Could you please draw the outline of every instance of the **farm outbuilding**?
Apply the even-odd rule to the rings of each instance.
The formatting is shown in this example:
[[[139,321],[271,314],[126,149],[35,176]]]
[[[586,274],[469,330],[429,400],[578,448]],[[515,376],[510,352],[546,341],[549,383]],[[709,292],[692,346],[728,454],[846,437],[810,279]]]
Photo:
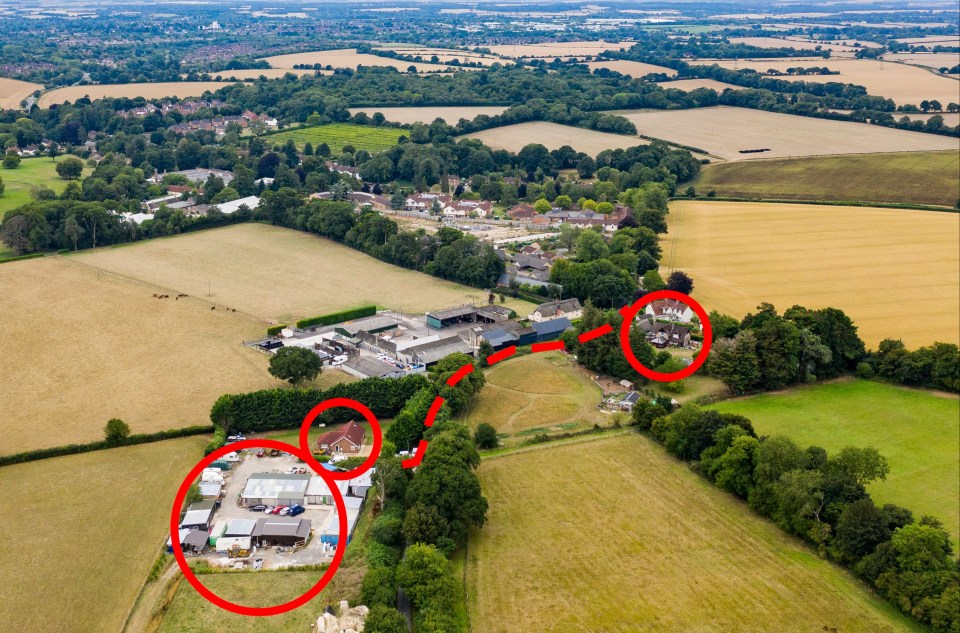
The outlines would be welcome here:
[[[311,476],[307,474],[261,473],[254,473],[249,478],[241,494],[241,502],[243,506],[262,505],[291,505],[303,503],[306,489]]]
[[[572,324],[567,317],[560,317],[548,321],[536,323],[532,325],[535,331],[536,342],[550,341],[559,338],[562,333],[568,329],[572,328]]]
[[[255,519],[234,519],[229,522],[222,536],[231,537],[248,537],[252,535],[257,523]]]
[[[426,320],[428,328],[438,329],[442,329],[449,326],[462,323],[473,322],[477,321],[477,308],[471,305],[465,305],[426,313]]]
[[[214,503],[211,499],[192,503],[188,508],[181,522],[181,528],[201,529],[205,531],[209,529],[214,509]]]
[[[215,499],[219,498],[222,488],[222,484],[214,482],[203,482],[199,484],[199,492],[204,499]]]
[[[330,489],[325,480],[319,476],[313,475],[309,482],[305,494],[305,500],[308,505],[325,505],[330,506],[334,505],[334,500]],[[339,479],[336,484],[342,496],[347,495],[348,482]]]
[[[228,521],[224,520],[216,522],[211,529],[208,536],[209,545],[216,546],[218,539],[224,536],[224,534],[228,525]]]
[[[368,491],[372,484],[372,476],[376,469],[369,469],[357,477],[346,482],[348,484],[349,496],[360,498],[365,498]]]
[[[245,550],[249,551],[251,548],[251,537],[220,537],[217,541],[215,548],[215,550],[219,553],[227,552],[235,547],[241,550]]]
[[[395,318],[387,316],[372,316],[370,317],[362,318],[339,324],[335,326],[335,331],[344,336],[350,338],[356,337],[361,332],[365,332],[373,334],[398,328],[398,324]]]
[[[335,512],[330,514],[321,529],[321,542],[334,546],[338,545],[339,539],[339,521],[337,513]],[[360,512],[359,507],[348,507],[346,515],[347,521],[347,544],[349,544],[353,530]]]
[[[271,517],[258,519],[252,535],[252,539],[254,543],[261,546],[278,545],[293,545],[306,541],[311,531],[311,520],[287,517]]]

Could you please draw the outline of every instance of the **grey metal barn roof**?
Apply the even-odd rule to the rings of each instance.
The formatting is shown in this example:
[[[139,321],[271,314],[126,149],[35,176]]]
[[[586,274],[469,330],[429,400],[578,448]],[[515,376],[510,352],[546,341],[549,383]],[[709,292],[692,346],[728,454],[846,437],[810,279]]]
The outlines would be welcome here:
[[[477,310],[474,306],[466,305],[430,312],[425,315],[442,321],[448,319],[461,317],[473,314],[477,312]]]
[[[346,332],[351,336],[355,336],[360,332],[375,332],[397,326],[397,322],[395,318],[384,316],[371,316],[371,317],[359,319],[345,323],[338,324],[334,326],[336,330]]]
[[[544,322],[535,323],[531,325],[536,331],[538,336],[559,334],[572,327],[571,322],[565,317],[559,318]]]
[[[383,377],[399,370],[395,366],[378,360],[372,360],[363,356],[358,356],[347,361],[345,365],[369,377]]]
[[[241,495],[244,498],[262,499],[269,498],[281,498],[302,499],[311,476],[307,474],[263,473],[254,473],[248,480]]]
[[[230,521],[224,533],[224,536],[249,536],[252,534],[257,522],[253,519],[235,519]]]
[[[414,348],[407,350],[407,353],[413,354],[422,364],[431,364],[439,361],[451,354],[456,353],[464,353],[469,354],[473,351],[471,347],[458,336],[457,336],[432,343],[420,349]]]
[[[283,517],[258,518],[252,536],[257,537],[286,536],[295,536],[299,538],[306,539],[309,535],[311,527],[311,521],[307,519],[303,519]]]

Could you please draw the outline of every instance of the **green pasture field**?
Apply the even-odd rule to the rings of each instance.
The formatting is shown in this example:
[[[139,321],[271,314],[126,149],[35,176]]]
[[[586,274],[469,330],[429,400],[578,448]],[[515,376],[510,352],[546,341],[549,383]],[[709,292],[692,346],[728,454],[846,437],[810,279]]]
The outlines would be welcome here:
[[[400,137],[409,135],[409,131],[403,129],[367,126],[341,123],[336,123],[313,127],[302,127],[264,136],[263,140],[270,144],[282,144],[291,138],[301,149],[308,141],[315,148],[325,142],[334,154],[340,154],[344,145],[351,145],[357,150],[364,150],[373,153],[385,150],[395,145]]]

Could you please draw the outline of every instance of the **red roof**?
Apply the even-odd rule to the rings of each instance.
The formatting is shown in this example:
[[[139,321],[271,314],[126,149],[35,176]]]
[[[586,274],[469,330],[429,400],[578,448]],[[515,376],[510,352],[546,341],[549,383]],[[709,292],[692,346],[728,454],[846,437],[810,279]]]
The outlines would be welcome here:
[[[315,445],[318,449],[324,446],[330,446],[335,444],[341,440],[346,439],[354,445],[358,447],[362,446],[365,433],[364,428],[354,421],[352,421],[337,429],[326,433],[319,437]]]

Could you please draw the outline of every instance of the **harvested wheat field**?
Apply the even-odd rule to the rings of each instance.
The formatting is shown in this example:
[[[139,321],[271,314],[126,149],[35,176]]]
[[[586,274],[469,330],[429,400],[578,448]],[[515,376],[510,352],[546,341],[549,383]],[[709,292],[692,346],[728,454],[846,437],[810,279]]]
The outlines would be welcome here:
[[[88,97],[93,100],[104,98],[131,98],[142,97],[147,99],[200,97],[206,91],[215,91],[230,85],[230,82],[185,82],[176,82],[82,85],[60,88],[44,93],[38,100],[39,107],[47,107],[54,104],[60,104],[68,101],[72,102],[84,97]]]
[[[744,60],[702,60],[689,62],[696,65],[709,65],[716,64],[728,68],[752,69],[762,73],[770,69],[782,71],[795,67],[826,67],[833,71],[838,71],[840,75],[808,75],[800,77],[777,77],[781,79],[822,83],[835,82],[862,85],[869,94],[891,99],[898,105],[910,104],[919,105],[921,101],[936,99],[943,103],[956,102],[960,85],[957,79],[937,74],[913,65],[864,59],[783,58],[778,59]]]
[[[854,320],[867,346],[875,348],[883,338],[900,338],[910,348],[937,342],[960,343],[960,214],[945,212],[795,204],[677,201],[670,204],[669,236],[664,244],[663,272],[682,269],[695,279],[694,297],[707,308],[740,317],[765,301],[782,311],[797,303],[813,309],[828,306],[842,309]],[[914,327],[898,317],[904,305],[924,305],[923,327]]]
[[[879,44],[867,42],[859,42],[864,46],[856,47],[830,40],[813,40],[789,37],[780,38],[772,37],[731,37],[730,42],[748,45],[760,48],[792,48],[798,50],[821,50],[829,50],[835,53],[854,53],[862,48],[879,47]],[[850,40],[851,44],[857,40]]]
[[[675,76],[677,71],[670,68],[641,62],[625,60],[591,62],[587,64],[591,71],[603,68],[636,78],[640,78],[650,74],[663,74],[669,76]]]
[[[356,49],[335,49],[328,50],[298,53],[268,57],[264,58],[273,68],[282,69],[292,68],[296,65],[306,64],[310,65],[319,64],[336,68],[355,68],[362,66],[391,67],[405,73],[409,67],[414,66],[417,72],[444,72],[454,68],[440,64],[434,64],[422,62],[412,62],[374,55],[357,53]]]
[[[886,632],[922,631],[846,572],[817,557],[813,551],[749,510],[745,503],[713,486],[645,437],[632,433],[583,443],[561,445],[483,460],[478,473],[490,506],[484,527],[472,533],[466,566],[466,582],[472,630],[491,633],[592,631],[615,632],[675,632],[808,633],[825,630]]]
[[[960,53],[906,53],[887,53],[882,56],[885,61],[900,62],[939,70],[942,67],[951,68],[960,64]],[[957,99],[960,99],[960,95],[957,95]]]
[[[925,36],[910,38],[900,38],[895,41],[913,45],[921,45],[929,47],[939,46],[956,47],[960,47],[960,36],[954,35],[929,35]]]
[[[485,130],[466,135],[467,138],[477,138],[490,147],[516,152],[531,143],[539,143],[551,150],[567,145],[594,157],[603,150],[632,147],[647,144],[646,140],[634,136],[620,135],[541,121],[509,125]]]
[[[42,90],[43,86],[38,84],[7,78],[0,78],[0,109],[19,109],[22,101],[38,90]]]
[[[713,155],[729,160],[904,151],[960,150],[960,141],[954,138],[882,127],[861,123],[830,120],[727,106],[716,107],[666,111],[613,111],[632,121],[640,134],[702,149]],[[770,150],[761,152],[741,153],[743,150]]]
[[[302,69],[274,68],[268,69],[255,69],[225,70],[215,73],[211,73],[214,77],[218,76],[226,80],[258,80],[261,76],[270,79],[280,78],[288,74],[292,74],[302,76],[306,75],[325,74],[332,74],[334,71],[324,70]]]
[[[127,422],[135,434],[209,423],[209,410],[216,398],[226,392],[240,392],[279,385],[267,372],[267,357],[240,344],[263,333],[263,324],[240,314],[210,309],[210,303],[196,298],[155,299],[158,288],[104,274],[69,257],[48,257],[0,265],[0,292],[4,307],[0,336],[5,346],[0,362],[4,385],[0,393],[0,409],[5,412],[4,432],[0,438],[0,454],[103,439],[103,426],[114,416]],[[133,258],[135,249],[111,249],[123,258]]]
[[[351,115],[363,112],[371,116],[377,112],[382,113],[388,121],[404,124],[411,124],[419,122],[431,123],[437,118],[441,118],[449,124],[454,125],[462,118],[472,120],[479,115],[494,116],[500,114],[507,109],[503,106],[428,106],[426,107],[375,107],[353,108],[348,109]]]
[[[501,45],[486,46],[494,54],[509,58],[545,58],[552,59],[558,57],[580,57],[596,55],[608,50],[617,50],[633,46],[634,42],[628,41],[615,42],[593,41],[577,41],[573,42],[551,42],[535,44]]]
[[[209,436],[195,436],[142,445],[119,448],[8,466],[0,469],[0,485],[6,493],[0,507],[5,517],[42,517],[42,530],[36,520],[6,521],[7,532],[0,547],[4,563],[0,570],[0,631],[59,631],[75,633],[95,633],[119,631],[167,536],[170,509],[180,481],[200,458]],[[57,426],[70,426],[80,421],[66,416],[55,421]],[[91,389],[89,399],[100,395]]]
[[[293,230],[258,224],[243,224],[170,238],[152,240],[121,248],[90,251],[76,256],[80,261],[226,305],[262,318],[287,323],[303,318],[368,304],[410,312],[419,312],[486,299],[486,292],[381,262],[361,252],[323,238]],[[518,312],[529,308],[530,304],[519,302]],[[212,294],[208,297],[208,283]]]
[[[509,65],[513,62],[494,55],[458,49],[434,48],[413,44],[385,43],[377,46],[377,49],[390,50],[402,55],[413,57],[420,56],[425,62],[440,63],[445,64],[455,59],[461,62],[471,62],[486,66],[498,63]],[[437,62],[432,61],[433,56],[437,56]]]
[[[710,79],[703,79],[697,78],[695,79],[685,79],[663,82],[656,82],[657,85],[664,89],[677,89],[686,91],[690,91],[702,88],[712,89],[719,93],[726,89],[742,89],[742,87]]]

